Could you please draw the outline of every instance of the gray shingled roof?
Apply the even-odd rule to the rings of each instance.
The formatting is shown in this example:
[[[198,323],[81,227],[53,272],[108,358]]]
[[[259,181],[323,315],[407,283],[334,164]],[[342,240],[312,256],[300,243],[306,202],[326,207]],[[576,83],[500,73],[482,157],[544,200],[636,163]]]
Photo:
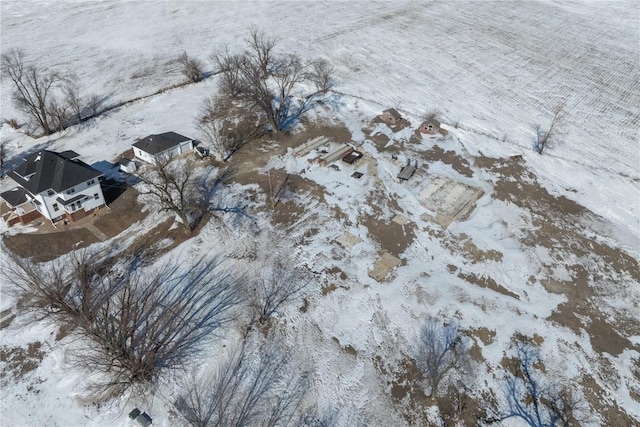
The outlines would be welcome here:
[[[0,193],[0,197],[6,201],[10,206],[14,207],[18,206],[27,201],[26,192],[23,188],[16,187],[8,191]]]
[[[133,146],[149,154],[154,155],[164,152],[178,145],[183,142],[190,141],[191,139],[173,132],[164,133],[155,135],[150,135],[134,143]]]
[[[388,113],[393,117],[397,119],[399,119],[402,117],[398,111],[392,108],[386,110],[384,110],[383,113]]]
[[[25,158],[23,163],[6,174],[21,186],[34,195],[52,188],[56,192],[61,192],[81,183],[103,175],[102,173],[83,162],[76,159],[72,161],[68,159],[70,152],[59,153],[43,150]]]

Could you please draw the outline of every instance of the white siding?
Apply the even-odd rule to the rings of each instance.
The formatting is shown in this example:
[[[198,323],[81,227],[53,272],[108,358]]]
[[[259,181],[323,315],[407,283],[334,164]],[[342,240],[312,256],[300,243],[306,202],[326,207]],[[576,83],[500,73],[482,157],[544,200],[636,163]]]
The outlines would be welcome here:
[[[40,211],[47,219],[52,220],[64,214],[65,212],[65,207],[55,199],[59,198],[65,200],[69,200],[77,197],[81,195],[85,197],[79,200],[83,209],[87,212],[106,203],[104,198],[98,178],[93,178],[92,180],[79,184],[60,193],[56,193],[49,195],[47,191],[36,195],[36,199],[41,202]],[[79,210],[76,201],[75,209],[71,209],[71,205],[67,205],[66,209],[71,212]],[[54,205],[57,205],[58,211],[55,210]],[[67,194],[72,188],[73,192]],[[93,181],[91,185],[87,183]]]

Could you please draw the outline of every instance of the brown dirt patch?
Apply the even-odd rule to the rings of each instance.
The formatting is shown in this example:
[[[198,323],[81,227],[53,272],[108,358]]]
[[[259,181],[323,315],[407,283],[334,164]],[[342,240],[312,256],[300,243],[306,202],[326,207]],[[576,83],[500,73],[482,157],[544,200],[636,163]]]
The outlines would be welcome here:
[[[538,183],[536,175],[526,168],[526,164],[517,158],[501,159],[478,157],[475,164],[494,173],[497,178],[494,184],[494,197],[514,204],[526,210],[531,216],[534,229],[523,232],[519,239],[522,244],[529,247],[543,246],[548,249],[551,257],[565,266],[572,276],[571,280],[563,281],[550,278],[539,281],[548,291],[565,295],[569,300],[561,305],[548,319],[579,333],[582,328],[589,334],[593,348],[600,353],[607,352],[616,355],[628,348],[637,348],[623,334],[630,336],[637,334],[637,316],[629,313],[618,313],[613,320],[601,311],[599,296],[614,294],[623,297],[625,283],[632,287],[640,281],[640,266],[637,260],[623,251],[607,244],[596,238],[599,234],[606,238],[610,226],[606,222],[575,202],[563,196],[554,196]],[[551,265],[546,276],[552,276]],[[601,285],[610,282],[614,287]],[[566,265],[566,260],[572,260],[571,264]]]
[[[386,376],[390,394],[398,410],[409,425],[431,425],[422,415],[431,406],[437,405],[445,425],[474,425],[478,419],[482,419],[486,415],[483,409],[484,399],[475,399],[466,391],[451,386],[446,390],[441,390],[439,396],[430,398],[425,395],[422,385],[423,375],[413,359],[407,356],[403,357],[399,364],[387,364],[380,356],[376,356],[373,363],[381,373]]]
[[[337,276],[339,279],[343,281],[347,279],[347,275],[346,274],[343,270],[336,266],[333,267],[327,270],[327,273],[333,275]]]
[[[496,336],[496,330],[490,330],[484,327],[480,327],[478,328],[473,328],[468,331],[470,335],[478,338],[482,341],[484,345],[489,345],[493,343]]]
[[[42,342],[34,342],[28,344],[27,348],[17,347],[4,347],[0,348],[0,361],[3,365],[3,378],[7,379],[7,374],[11,375],[14,380],[18,380],[28,373],[35,370],[44,357],[44,352],[41,350]]]
[[[464,233],[457,235],[450,235],[450,238],[443,241],[444,245],[450,250],[455,253],[461,254],[463,256],[473,264],[489,261],[501,262],[503,258],[503,254],[496,250],[483,250],[477,247],[470,236]]]
[[[324,296],[325,296],[334,291],[338,288],[337,287],[335,284],[332,283],[322,287],[321,291],[323,295]]]
[[[518,300],[520,299],[519,295],[512,292],[500,285],[491,277],[487,276],[483,276],[479,277],[475,274],[470,274],[458,273],[458,277],[468,282],[484,288],[487,288],[504,295],[509,296]]]
[[[87,229],[82,228],[63,232],[44,234],[20,234],[12,236],[6,236],[2,239],[6,245],[11,251],[24,258],[31,258],[37,262],[49,261],[69,252],[74,249],[86,247],[100,241],[97,237]]]
[[[95,226],[110,238],[114,237],[135,223],[144,219],[148,214],[142,211],[142,205],[136,200],[139,194],[134,188],[130,187],[109,204],[110,212],[97,218],[94,222]]]
[[[463,175],[469,177],[473,177],[473,171],[468,160],[464,158],[452,151],[445,151],[437,145],[434,145],[430,150],[420,153],[421,158],[429,162],[433,162],[440,161],[451,166],[454,170]]]
[[[581,387],[584,393],[585,398],[588,402],[597,412],[603,419],[607,420],[607,425],[612,426],[636,426],[640,425],[640,420],[631,418],[628,414],[613,401],[609,397],[607,392],[601,388],[595,379],[589,375],[585,375],[580,382]]]
[[[415,239],[415,226],[412,222],[402,225],[392,221],[385,221],[374,216],[365,215],[359,218],[360,222],[366,226],[370,235],[380,246],[382,252],[388,252],[397,257],[398,257],[412,244]]]

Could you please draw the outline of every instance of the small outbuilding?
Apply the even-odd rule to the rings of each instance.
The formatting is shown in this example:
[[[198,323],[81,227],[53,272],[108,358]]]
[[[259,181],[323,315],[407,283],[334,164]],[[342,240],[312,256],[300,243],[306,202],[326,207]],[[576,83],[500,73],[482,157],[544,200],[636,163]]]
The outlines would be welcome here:
[[[428,119],[422,123],[419,127],[419,132],[424,134],[433,135],[437,133],[440,129],[440,123],[438,120],[431,118],[433,119]]]
[[[150,135],[140,140],[133,144],[133,152],[136,157],[146,162],[154,164],[162,158],[176,156],[192,151],[194,146],[193,140],[189,138],[173,132],[166,132],[166,133]]]
[[[403,117],[399,114],[397,110],[393,109],[388,109],[383,111],[382,115],[380,116],[382,121],[389,125],[393,126],[397,125],[402,118]]]
[[[133,173],[137,170],[137,166],[134,160],[123,158],[118,161],[120,171],[128,173]]]

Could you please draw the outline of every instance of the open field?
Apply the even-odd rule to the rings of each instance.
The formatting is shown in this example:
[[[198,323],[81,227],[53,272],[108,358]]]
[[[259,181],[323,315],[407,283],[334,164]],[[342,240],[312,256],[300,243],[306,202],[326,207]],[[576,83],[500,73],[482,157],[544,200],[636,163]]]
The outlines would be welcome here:
[[[200,259],[221,256],[235,272],[249,278],[268,254],[284,254],[311,276],[309,287],[262,326],[278,335],[294,363],[309,370],[309,397],[321,410],[336,411],[336,426],[423,426],[452,422],[452,395],[430,399],[425,395],[424,376],[415,362],[417,332],[429,316],[455,320],[470,341],[474,375],[463,379],[471,397],[467,411],[458,415],[464,426],[486,416],[489,402],[505,400],[502,392],[516,341],[529,342],[541,352],[543,377],[574,386],[586,406],[584,426],[640,425],[640,218],[639,73],[640,2],[357,2],[181,2],[2,2],[0,3],[2,51],[21,46],[39,64],[76,71],[88,90],[104,97],[107,105],[154,93],[183,80],[173,59],[184,50],[204,60],[212,72],[211,54],[226,44],[234,49],[253,23],[279,38],[278,51],[325,57],[336,67],[337,83],[329,98],[293,129],[237,153],[227,162],[200,162],[202,168],[233,168],[236,173],[225,197],[244,202],[256,222],[229,226],[207,216],[192,236],[185,236],[170,214],[158,212],[132,188],[114,198],[111,210],[73,230],[43,235],[28,227],[3,228],[2,250],[49,260],[79,244],[119,253],[144,246],[156,249],[155,267],[177,261],[191,266]],[[71,332],[22,312],[23,302],[2,282],[0,312],[0,348],[4,398],[0,400],[0,425],[76,425],[133,427],[126,414],[136,405],[154,416],[154,425],[187,426],[173,405],[181,391],[172,377],[161,380],[149,396],[124,396],[107,404],[89,399],[83,389],[88,373],[69,366],[70,351],[81,345]],[[215,92],[220,78],[213,75],[202,82],[180,87],[121,107],[63,132],[35,139],[2,125],[0,134],[10,168],[26,154],[41,149],[77,151],[88,164],[115,160],[140,137],[169,130],[200,139],[196,119],[201,103]],[[532,150],[536,124],[545,125],[558,102],[567,106],[568,124],[560,142],[540,156]],[[247,332],[233,323],[193,365],[201,370],[215,370],[226,351]],[[330,168],[316,160],[339,143],[351,143],[365,156],[351,166],[339,160]],[[415,135],[423,114],[438,109],[445,133],[431,137]],[[407,119],[403,126],[391,129],[375,117],[393,106]],[[322,135],[336,142],[294,157],[292,149]],[[451,190],[433,199],[420,198],[423,190],[436,181]],[[447,221],[434,220],[429,202],[447,200]],[[1,92],[3,118],[18,117],[7,90]],[[405,182],[396,178],[407,160],[418,163],[415,175]],[[450,191],[469,192],[464,210]],[[273,189],[285,182],[276,204]],[[12,184],[5,178],[0,184],[3,192]]]

